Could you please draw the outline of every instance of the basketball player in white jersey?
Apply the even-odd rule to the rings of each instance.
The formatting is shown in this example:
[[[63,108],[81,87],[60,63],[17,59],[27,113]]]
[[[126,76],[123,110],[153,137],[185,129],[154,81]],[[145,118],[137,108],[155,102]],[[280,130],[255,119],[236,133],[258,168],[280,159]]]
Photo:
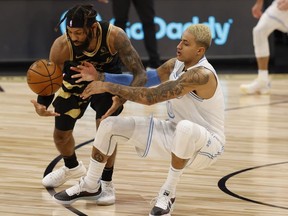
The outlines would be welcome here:
[[[288,0],[274,0],[270,6],[262,14],[264,0],[256,0],[256,2],[252,8],[252,15],[259,20],[257,24],[253,30],[253,38],[254,50],[256,58],[258,70],[258,75],[256,79],[252,82],[248,84],[242,84],[240,87],[241,92],[245,94],[270,94],[270,89],[269,70],[268,70],[270,54],[269,46],[269,42],[268,38],[273,31],[278,30],[288,34]]]
[[[108,117],[102,121],[96,135],[87,176],[81,178],[79,183],[54,195],[56,202],[63,204],[70,204],[79,199],[96,199],[101,193],[101,183],[97,183],[107,160],[115,148],[116,144],[127,143],[134,145],[136,150],[140,157],[172,158],[166,180],[159,191],[155,204],[151,211],[149,216],[160,215],[168,215],[172,212],[175,201],[177,184],[185,168],[200,169],[208,167],[214,163],[223,151],[225,142],[224,127],[224,99],[218,77],[212,65],[207,61],[205,54],[211,43],[211,33],[208,27],[203,24],[190,25],[185,31],[177,48],[177,57],[169,60],[148,76],[148,85],[156,85],[151,88],[147,87],[131,87],[127,85],[122,85],[111,83],[111,77],[101,77],[97,75],[94,79],[106,81],[92,81],[82,94],[81,98],[87,98],[94,94],[109,92],[128,100],[147,105],[167,101],[168,120],[159,120],[152,116],[126,117]],[[88,71],[94,69],[89,65],[79,66],[79,77],[86,80]]]

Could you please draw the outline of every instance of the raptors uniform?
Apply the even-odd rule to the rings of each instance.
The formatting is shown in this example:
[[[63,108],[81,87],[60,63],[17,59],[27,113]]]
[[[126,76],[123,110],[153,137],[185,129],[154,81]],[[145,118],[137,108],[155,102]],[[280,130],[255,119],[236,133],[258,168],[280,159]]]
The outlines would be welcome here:
[[[118,118],[109,118],[102,122],[100,127],[108,127],[105,130],[106,134],[97,133],[96,136],[94,146],[107,155],[111,155],[113,151],[115,143],[123,142],[127,142],[135,146],[137,153],[142,157],[171,158],[171,151],[180,158],[185,159],[190,159],[187,165],[197,169],[205,168],[215,162],[217,158],[223,151],[225,142],[224,127],[224,101],[220,85],[218,84],[214,95],[209,99],[202,99],[193,92],[190,92],[184,96],[167,101],[167,111],[169,118],[168,120],[161,120],[151,117],[122,117],[118,124]],[[174,69],[170,75],[170,80],[174,80],[179,78],[183,74],[184,64],[177,60]],[[207,60],[205,56],[196,65],[190,68],[202,66],[212,71],[219,82],[217,75],[214,69]],[[111,134],[106,132],[111,130]]]
[[[67,41],[70,51],[70,61],[65,62],[63,72],[64,74],[62,88],[61,88],[57,97],[53,103],[56,112],[62,114],[58,117],[56,117],[55,125],[57,129],[64,130],[70,130],[74,127],[76,120],[82,117],[86,109],[89,104],[96,112],[96,119],[100,119],[112,105],[112,99],[113,95],[107,93],[92,95],[89,99],[83,100],[79,96],[90,82],[75,83],[76,79],[72,79],[71,76],[78,72],[71,71],[69,67],[79,65],[84,61],[90,62],[100,72],[105,72],[118,74],[121,73],[121,62],[118,54],[111,54],[107,41],[108,36],[110,32],[110,24],[107,22],[98,22],[97,33],[97,44],[95,49],[91,52],[83,51],[85,52],[78,53],[76,48],[73,46],[67,34]],[[116,111],[113,115],[117,115],[121,113],[123,106]]]

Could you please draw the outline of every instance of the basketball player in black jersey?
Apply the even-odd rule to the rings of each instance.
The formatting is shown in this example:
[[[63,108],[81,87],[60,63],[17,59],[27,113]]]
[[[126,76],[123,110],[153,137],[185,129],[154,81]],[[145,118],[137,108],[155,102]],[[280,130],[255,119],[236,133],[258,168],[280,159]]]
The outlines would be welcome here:
[[[55,116],[55,127],[53,136],[56,147],[60,153],[64,160],[64,166],[50,173],[43,178],[42,183],[45,187],[57,187],[63,184],[68,180],[72,178],[78,178],[86,174],[86,169],[82,162],[78,160],[74,149],[75,143],[73,135],[73,131],[76,121],[82,117],[89,104],[96,113],[96,127],[98,127],[102,118],[110,115],[115,116],[119,115],[123,108],[124,100],[108,93],[94,95],[87,99],[83,100],[79,96],[85,88],[89,82],[75,83],[75,79],[71,77],[74,73],[69,67],[76,66],[85,61],[92,63],[98,72],[121,73],[121,62],[127,69],[133,73],[133,77],[132,86],[143,86],[146,81],[146,72],[139,56],[125,33],[122,29],[107,22],[100,22],[96,20],[97,12],[91,5],[77,5],[69,10],[59,24],[66,18],[66,33],[58,37],[54,42],[51,48],[49,57],[51,61],[60,66],[63,70],[64,77],[62,87],[54,101],[54,95],[48,96],[38,96],[37,100],[30,100],[34,105],[36,112],[41,116]],[[116,150],[104,169],[101,180],[102,190],[101,195],[97,201],[98,205],[109,205],[115,203],[115,195],[112,180],[113,168]],[[54,111],[47,109],[53,100]],[[112,105],[114,99],[114,104]]]

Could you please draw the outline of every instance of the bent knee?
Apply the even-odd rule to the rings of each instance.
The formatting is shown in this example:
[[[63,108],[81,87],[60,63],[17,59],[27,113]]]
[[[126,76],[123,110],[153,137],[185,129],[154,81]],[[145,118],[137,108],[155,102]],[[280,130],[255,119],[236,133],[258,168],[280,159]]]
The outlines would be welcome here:
[[[61,144],[69,142],[70,139],[71,141],[72,135],[72,130],[64,131],[56,129],[55,128],[53,135],[53,137],[55,144]]]
[[[184,134],[189,135],[187,134],[191,135],[193,132],[193,127],[194,123],[188,120],[183,120],[179,122],[176,127],[176,133],[180,133],[184,135]]]
[[[256,25],[253,29],[252,34],[253,32],[253,37],[256,38],[260,38],[258,37],[264,38],[268,37],[271,33],[271,31],[268,31],[268,30],[265,26],[261,25]]]
[[[201,131],[200,126],[190,121],[186,120],[182,120],[177,124],[176,129],[175,137],[173,141],[172,152],[177,156],[181,158],[186,159],[191,158],[199,148],[200,144],[198,144],[198,141],[201,135]]]
[[[101,121],[99,128],[99,130],[103,130],[103,128],[106,132],[107,130],[110,131],[114,128],[120,127],[119,126],[119,120],[118,122],[119,117],[117,116],[110,116]]]

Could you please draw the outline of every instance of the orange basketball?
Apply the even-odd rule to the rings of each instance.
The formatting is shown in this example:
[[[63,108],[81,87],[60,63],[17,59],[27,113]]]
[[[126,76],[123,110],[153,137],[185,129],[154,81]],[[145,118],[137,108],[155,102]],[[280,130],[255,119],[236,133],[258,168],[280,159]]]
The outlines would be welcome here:
[[[31,90],[35,93],[42,96],[48,96],[53,94],[58,91],[62,84],[63,79],[63,75],[61,70],[59,66],[58,66],[54,63],[48,60],[44,59],[40,59],[40,60],[35,61],[30,67],[27,72],[27,83]]]

